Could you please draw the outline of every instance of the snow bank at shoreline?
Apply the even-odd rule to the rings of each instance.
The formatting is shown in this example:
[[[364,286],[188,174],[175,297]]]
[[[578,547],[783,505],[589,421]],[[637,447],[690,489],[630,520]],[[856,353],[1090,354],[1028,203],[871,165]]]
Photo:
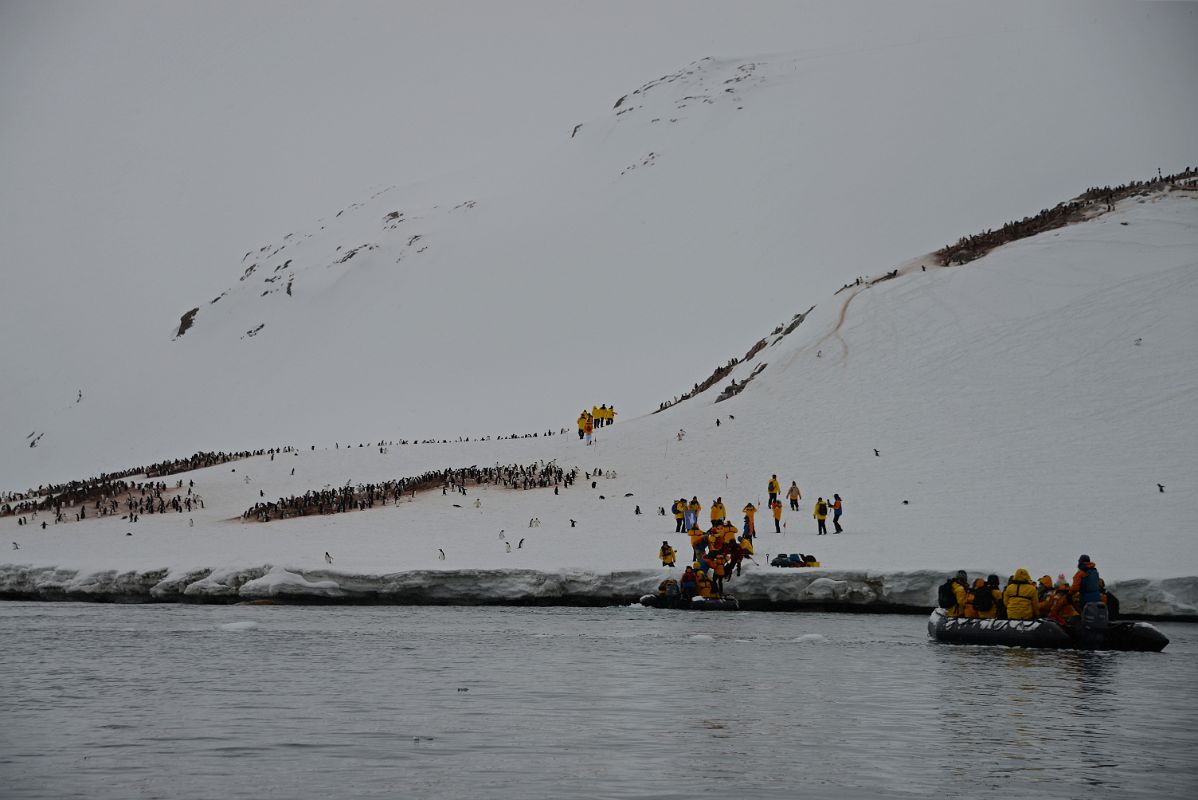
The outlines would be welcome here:
[[[634,570],[605,573],[582,571],[497,570],[415,571],[373,575],[266,565],[236,569],[200,569],[177,573],[169,570],[82,572],[70,569],[0,565],[0,600],[54,600],[108,602],[206,602],[223,603],[267,600],[314,603],[432,605],[491,605],[598,606],[633,603],[640,595],[654,591],[665,573],[660,570]],[[936,586],[945,579],[941,571],[888,572],[811,569],[746,573],[736,579],[731,591],[748,610],[827,610],[893,612],[925,612],[934,605]],[[1198,577],[1112,581],[1110,587],[1119,597],[1123,615],[1151,618],[1198,619]]]

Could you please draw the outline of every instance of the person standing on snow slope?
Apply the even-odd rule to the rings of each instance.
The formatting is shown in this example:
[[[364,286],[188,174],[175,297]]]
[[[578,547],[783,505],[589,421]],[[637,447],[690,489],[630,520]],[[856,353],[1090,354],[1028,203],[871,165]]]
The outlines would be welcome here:
[[[683,528],[686,509],[686,503],[685,498],[681,498],[672,504],[672,511],[676,521],[676,528],[675,532],[679,533],[683,532]]]
[[[832,505],[833,513],[834,533],[837,534],[843,531],[843,529],[839,522],[839,520],[842,514],[842,502],[840,497],[838,494],[834,494],[834,501]]]
[[[780,491],[780,485],[775,474],[773,474],[767,485],[767,489],[769,496],[769,504],[771,505],[778,499],[778,495]]]
[[[823,498],[819,496],[813,512],[813,517],[817,520],[818,526],[818,530],[817,535],[827,535],[826,527],[827,505]]]
[[[743,533],[751,538],[755,536],[755,518],[756,509],[750,501],[743,509],[745,515],[744,520],[744,528]]]
[[[775,525],[775,533],[781,533],[781,527],[782,505],[779,501],[775,500],[772,505],[772,513]]]
[[[790,506],[791,510],[798,510],[799,508],[798,500],[801,499],[801,492],[795,481],[793,481],[788,491],[787,495],[790,502]]]

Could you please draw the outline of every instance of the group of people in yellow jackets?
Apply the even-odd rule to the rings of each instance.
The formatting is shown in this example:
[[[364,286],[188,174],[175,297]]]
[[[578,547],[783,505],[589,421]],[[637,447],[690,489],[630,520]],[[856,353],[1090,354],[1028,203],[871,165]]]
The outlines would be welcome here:
[[[613,406],[602,405],[598,407],[593,407],[591,411],[582,410],[577,421],[579,440],[585,439],[587,445],[592,443],[595,429],[613,424],[616,412]]]
[[[697,525],[703,507],[696,495],[688,501],[684,497],[677,499],[670,508],[676,521],[675,533],[688,532]],[[776,533],[782,533],[782,503],[779,498],[780,488],[776,474],[767,483],[768,502]],[[743,532],[751,536],[756,536],[755,517],[758,509],[750,501],[742,510],[744,517]],[[802,492],[794,480],[786,494],[792,510],[798,510]],[[722,498],[718,497],[712,504],[710,512],[712,520],[728,518]],[[826,506],[821,510],[817,504],[817,511],[827,517],[828,510]]]
[[[938,601],[949,617],[988,619],[1032,620],[1044,618],[1067,625],[1077,618],[1086,604],[1096,602],[1106,605],[1111,617],[1117,612],[1118,600],[1108,592],[1093,563],[1084,555],[1079,559],[1078,570],[1072,581],[1067,581],[1063,572],[1055,580],[1049,575],[1044,575],[1034,584],[1027,569],[1019,567],[1009,579],[1005,587],[1000,589],[998,576],[993,574],[984,579],[978,576],[970,585],[966,571],[960,571],[941,587]]]
[[[696,596],[707,598],[723,597],[724,581],[734,574],[740,575],[742,561],[753,556],[753,540],[755,533],[749,515],[744,533],[738,535],[738,528],[727,519],[722,499],[718,498],[711,507],[711,527],[705,531],[694,524],[687,530],[692,550],[692,564],[686,567],[679,581],[682,596],[687,599]],[[676,551],[667,541],[663,541],[658,553],[663,567],[674,567],[677,559]]]
[[[704,507],[694,495],[689,501],[684,496],[673,502],[671,510],[676,522],[675,533],[687,533],[692,549],[692,564],[686,568],[680,582],[685,596],[689,585],[694,587],[689,596],[722,597],[724,581],[734,573],[740,575],[742,560],[753,556],[753,541],[757,534],[755,523],[757,508],[750,500],[743,508],[743,525],[738,534],[737,526],[729,521],[726,507],[721,497],[715,498],[710,507],[710,528],[704,530],[699,527],[699,517]],[[768,502],[776,533],[782,533],[783,491],[775,473],[767,482]],[[668,541],[663,541],[658,554],[664,567],[675,567],[678,555]],[[798,510],[802,491],[793,480],[785,494],[792,510]],[[816,507],[816,516],[821,528],[831,506],[821,497]],[[839,513],[839,495],[834,509]]]

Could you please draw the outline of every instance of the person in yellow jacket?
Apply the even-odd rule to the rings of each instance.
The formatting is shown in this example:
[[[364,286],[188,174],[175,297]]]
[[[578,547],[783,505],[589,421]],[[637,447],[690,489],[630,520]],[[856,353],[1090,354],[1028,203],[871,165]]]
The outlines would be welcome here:
[[[704,558],[704,562],[711,571],[712,590],[715,595],[722,597],[723,593],[723,585],[727,572],[726,560],[722,553],[713,553],[709,552]]]
[[[801,498],[801,492],[795,481],[792,481],[792,483],[788,490],[787,494],[790,504],[791,510],[799,510],[799,506],[798,502]]]
[[[1035,620],[1041,615],[1036,587],[1033,583],[1028,572],[1025,568],[1018,568],[1011,581],[1004,590],[1003,598],[1008,620]]]
[[[608,408],[607,415],[608,425],[614,424],[614,418],[617,413],[614,408],[614,406],[609,406]]]
[[[683,531],[686,508],[686,501],[684,497],[674,502],[671,508],[676,522],[676,528],[675,532],[679,533]]]
[[[695,525],[688,532],[689,539],[692,547],[693,561],[699,561],[704,553],[706,548],[707,534]]]
[[[668,541],[663,541],[659,552],[659,556],[662,562],[662,567],[674,567],[676,559],[676,551],[668,543]]]
[[[726,518],[726,511],[721,497],[717,497],[713,503],[710,510],[710,519],[713,524],[721,522]]]
[[[724,528],[714,525],[707,529],[707,538],[706,542],[707,552],[713,553],[719,552],[724,543]]]
[[[775,501],[772,505],[772,514],[775,526],[775,533],[781,533],[782,504],[778,501]]]
[[[751,537],[755,536],[755,516],[757,509],[750,501],[742,510],[745,515],[744,535]]]
[[[773,474],[767,485],[767,490],[769,494],[768,502],[771,504],[778,500],[778,495],[780,491],[780,485],[775,474]]]
[[[726,550],[733,550],[737,540],[738,532],[736,526],[726,520],[721,529],[722,537],[722,547]]]
[[[696,567],[695,572],[696,584],[698,596],[705,598],[713,598],[713,591],[712,582],[705,572]]]
[[[587,415],[584,410],[580,415],[577,420],[579,439],[581,440],[585,437],[585,432],[587,419]]]
[[[950,618],[963,617],[967,601],[967,573],[961,569],[940,588],[940,597],[938,601],[945,611],[946,616]],[[951,591],[952,602],[950,603],[945,595]]]
[[[737,540],[736,545],[737,551],[733,558],[736,573],[739,577],[741,573],[741,567],[742,561],[746,558],[752,559],[754,552],[751,537],[743,536]]]
[[[999,604],[1001,600],[1001,593],[994,590],[989,586],[986,579],[980,577],[975,580],[972,588],[967,594],[962,616],[977,619],[992,619],[997,618]]]
[[[813,516],[817,521],[818,529],[817,535],[827,535],[826,525],[826,521],[828,509],[826,501],[820,496],[815,505]]]

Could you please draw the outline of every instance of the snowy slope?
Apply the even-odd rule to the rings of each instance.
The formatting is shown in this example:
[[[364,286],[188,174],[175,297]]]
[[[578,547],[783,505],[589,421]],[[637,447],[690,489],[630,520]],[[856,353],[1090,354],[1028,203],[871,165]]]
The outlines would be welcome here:
[[[134,288],[161,321],[130,336],[125,325],[104,318],[107,297],[96,297],[96,324],[71,337],[16,326],[0,391],[0,488],[19,489],[206,450],[533,431],[569,423],[577,406],[613,402],[627,418],[654,408],[794,314],[805,310],[852,277],[891,269],[894,260],[1060,198],[1029,174],[1020,204],[1002,203],[956,179],[948,192],[928,184],[946,165],[974,162],[979,136],[1017,137],[1021,111],[1018,95],[975,98],[947,68],[967,45],[955,41],[888,47],[864,55],[853,48],[808,49],[759,58],[701,59],[639,87],[613,88],[611,103],[584,118],[561,120],[559,141],[537,155],[414,185],[382,173],[379,186],[314,223],[301,219],[266,242],[238,243],[246,258],[201,268],[223,275],[227,289],[168,303],[148,285]],[[904,118],[916,97],[934,88],[950,98],[911,130],[878,125],[879,120]],[[166,277],[190,262],[174,242],[151,253]],[[176,339],[181,314],[197,308],[191,329]],[[47,241],[48,258],[67,262],[71,251]],[[121,275],[122,263],[88,263],[85,268]],[[8,297],[39,295],[26,285],[5,286]],[[133,227],[126,234],[137,242],[154,238]],[[200,216],[192,222],[201,237],[209,222]],[[78,358],[80,337],[95,355]],[[28,434],[40,435],[36,449],[25,446]],[[997,38],[984,46],[1005,53]]]
[[[403,582],[386,576],[418,570],[533,570],[481,579],[478,585],[500,597],[555,574],[609,593],[614,580],[632,591],[655,581],[654,554],[663,538],[685,553],[686,543],[655,510],[679,496],[697,495],[706,509],[718,494],[734,515],[749,499],[762,508],[769,474],[803,487],[803,509],[787,513],[782,537],[759,515],[758,553],[815,552],[834,580],[809,588],[818,571],[801,576],[751,566],[738,591],[764,597],[818,596],[862,590],[868,575],[893,587],[883,592],[893,602],[914,602],[944,571],[1070,573],[1080,551],[1090,554],[1133,611],[1193,613],[1198,606],[1198,551],[1191,538],[1198,512],[1198,315],[1198,199],[1183,191],[1130,199],[1093,220],[1009,244],[966,266],[941,268],[928,259],[910,260],[895,279],[818,297],[815,310],[791,334],[777,338],[729,377],[739,381],[766,364],[742,393],[717,405],[718,386],[661,413],[621,420],[588,449],[573,435],[481,442],[310,450],[302,438],[277,442],[301,447],[297,454],[239,462],[189,473],[209,503],[203,513],[147,518],[131,528],[117,518],[53,526],[45,533],[4,523],[22,546],[3,570],[5,587],[89,581],[96,573],[159,570],[199,592],[255,578],[246,597],[301,580],[263,568],[272,564],[308,581],[360,586]],[[434,468],[539,460],[617,473],[561,492],[481,489],[464,498],[427,493],[397,507],[264,524],[230,521],[260,498],[412,475]],[[174,345],[236,335],[238,313],[259,300],[231,294]],[[845,535],[815,538],[810,509],[815,496],[834,492],[845,498]],[[340,266],[382,270],[381,246]],[[569,425],[578,408],[570,407],[544,427]],[[310,264],[294,278],[296,300],[303,276],[326,275]],[[483,210],[447,210],[442,219]],[[265,329],[246,346],[269,342]],[[260,302],[285,303],[277,291]],[[360,218],[378,221],[378,207]]]

